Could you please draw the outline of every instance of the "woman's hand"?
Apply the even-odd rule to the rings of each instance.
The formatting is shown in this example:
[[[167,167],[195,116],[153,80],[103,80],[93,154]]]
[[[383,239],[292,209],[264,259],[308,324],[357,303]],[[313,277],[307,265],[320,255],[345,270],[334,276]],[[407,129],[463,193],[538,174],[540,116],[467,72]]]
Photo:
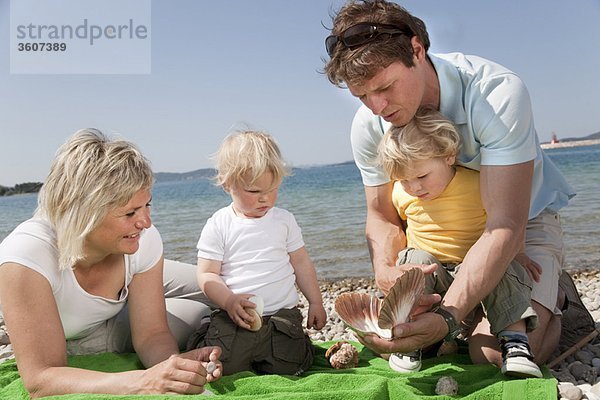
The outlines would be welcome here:
[[[206,383],[215,381],[222,375],[222,366],[218,359],[222,350],[218,347],[203,347],[205,348],[196,349],[186,353],[173,355],[166,360],[142,372],[142,378],[141,387],[138,393],[143,394],[199,394],[204,392]],[[212,372],[208,373],[206,368],[210,368]],[[214,369],[207,364],[213,363]]]
[[[185,358],[179,355],[173,355],[166,360],[142,372],[142,379],[140,387],[137,394],[201,394],[204,390],[204,385],[207,383],[206,370],[200,361]]]
[[[181,354],[181,357],[187,358],[200,361],[207,372],[206,378],[208,382],[213,382],[219,379],[222,375],[222,365],[219,359],[222,349],[217,346],[208,346],[189,351]]]

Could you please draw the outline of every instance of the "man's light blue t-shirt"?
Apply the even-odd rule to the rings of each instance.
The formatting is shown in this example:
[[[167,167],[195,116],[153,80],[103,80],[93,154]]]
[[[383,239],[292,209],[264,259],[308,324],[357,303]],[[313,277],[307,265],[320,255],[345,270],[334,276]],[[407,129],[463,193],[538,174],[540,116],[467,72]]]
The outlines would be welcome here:
[[[500,65],[479,57],[455,53],[429,56],[437,73],[440,85],[440,112],[454,123],[461,135],[462,145],[457,164],[479,171],[481,165],[512,165],[534,160],[534,169],[529,217],[533,218],[546,208],[556,211],[567,205],[568,200],[576,194],[554,164],[541,149],[534,124],[530,98],[526,87],[517,75]],[[364,105],[358,109],[352,124],[351,139],[355,161],[360,170],[364,186],[376,186],[389,182],[389,178],[376,163],[377,149],[383,135],[391,125],[375,115]]]

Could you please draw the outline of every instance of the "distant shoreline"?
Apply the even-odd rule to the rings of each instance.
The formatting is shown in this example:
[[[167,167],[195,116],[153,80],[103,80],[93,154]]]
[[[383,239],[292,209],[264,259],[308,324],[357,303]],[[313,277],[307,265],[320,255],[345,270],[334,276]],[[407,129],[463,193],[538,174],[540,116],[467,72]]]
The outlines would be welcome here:
[[[600,139],[589,139],[587,140],[578,140],[568,141],[553,143],[543,143],[540,145],[542,149],[567,148],[571,147],[588,146],[600,144]]]
[[[216,174],[213,168],[205,168],[193,171],[180,173],[160,172],[155,173],[156,183],[200,179],[208,179]],[[13,187],[7,187],[0,185],[0,197],[20,194],[33,193],[37,193],[42,184],[41,182],[29,182],[22,184],[18,184]],[[565,148],[596,145],[600,144],[600,139],[585,139],[583,140],[567,140],[554,143],[544,142],[539,146],[543,149],[552,149]],[[346,162],[318,165],[301,166],[297,168],[309,168],[315,166],[334,166],[354,163],[354,161],[346,161]]]
[[[21,194],[38,193],[42,185],[42,182],[28,182],[26,183],[18,184],[12,187],[7,187],[0,185],[0,196],[9,196]]]

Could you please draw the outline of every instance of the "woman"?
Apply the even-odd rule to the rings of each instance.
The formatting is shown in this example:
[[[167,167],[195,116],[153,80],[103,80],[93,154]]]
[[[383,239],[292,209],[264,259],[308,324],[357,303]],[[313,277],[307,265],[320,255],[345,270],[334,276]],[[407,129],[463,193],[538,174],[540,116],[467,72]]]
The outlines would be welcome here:
[[[202,393],[205,385],[221,376],[218,347],[209,347],[179,354],[190,333],[197,329],[201,318],[209,313],[209,308],[201,303],[193,266],[171,262],[163,268],[162,240],[150,217],[150,207],[153,176],[149,163],[131,143],[121,140],[109,140],[97,129],[80,130],[60,148],[38,197],[38,208],[33,218],[21,224],[0,245],[0,301],[22,379],[26,388],[32,397],[74,393],[136,394],[141,393]],[[121,352],[136,351],[146,369],[119,373],[106,373],[67,367],[67,354],[92,354],[106,351]],[[209,361],[217,363],[217,369],[209,374],[206,370]]]

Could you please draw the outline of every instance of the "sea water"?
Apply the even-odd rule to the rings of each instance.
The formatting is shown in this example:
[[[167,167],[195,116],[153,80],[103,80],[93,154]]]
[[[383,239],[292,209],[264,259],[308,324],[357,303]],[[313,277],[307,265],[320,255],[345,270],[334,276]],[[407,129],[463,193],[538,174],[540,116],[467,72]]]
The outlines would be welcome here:
[[[294,213],[302,230],[307,249],[314,262],[320,279],[354,276],[368,276],[373,273],[364,236],[366,214],[364,192],[359,173],[353,162],[341,164],[296,168],[292,176],[285,179],[281,187],[277,205]],[[595,268],[600,265],[600,145],[545,150],[578,193],[561,212],[566,248],[566,262],[568,268]],[[195,247],[204,223],[218,209],[231,203],[229,196],[207,179],[156,183],[153,191],[152,212],[153,221],[162,234],[166,257],[195,264],[196,254]],[[30,217],[36,206],[37,194],[0,197],[0,239],[4,238],[18,223]]]

